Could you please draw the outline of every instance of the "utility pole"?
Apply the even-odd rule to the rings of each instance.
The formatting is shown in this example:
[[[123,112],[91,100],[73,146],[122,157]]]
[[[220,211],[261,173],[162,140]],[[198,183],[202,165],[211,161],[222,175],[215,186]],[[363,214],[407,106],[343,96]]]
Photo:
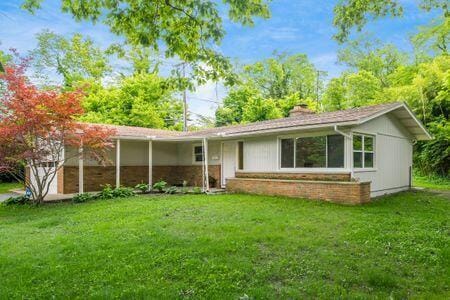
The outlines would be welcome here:
[[[183,131],[186,132],[188,131],[187,122],[187,113],[188,109],[187,104],[187,96],[186,87],[184,87],[183,94]],[[183,78],[184,80],[186,75],[185,72],[185,62],[182,63],[183,73]]]
[[[316,100],[318,104],[319,102],[319,84],[320,76],[320,72],[321,71],[317,70],[316,83]]]

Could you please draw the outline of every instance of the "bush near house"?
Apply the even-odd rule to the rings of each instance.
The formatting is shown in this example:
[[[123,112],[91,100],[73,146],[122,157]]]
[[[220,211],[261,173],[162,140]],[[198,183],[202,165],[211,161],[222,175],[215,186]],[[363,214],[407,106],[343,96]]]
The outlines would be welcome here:
[[[277,197],[242,195],[167,195],[134,197],[90,202],[80,205],[65,203],[43,206],[0,207],[1,232],[0,266],[0,298],[164,298],[287,299],[318,299],[354,298],[393,299],[448,299],[450,282],[448,275],[448,247],[450,240],[448,234],[450,201],[442,196],[426,192],[409,192],[385,197],[364,206],[343,206],[329,203]]]

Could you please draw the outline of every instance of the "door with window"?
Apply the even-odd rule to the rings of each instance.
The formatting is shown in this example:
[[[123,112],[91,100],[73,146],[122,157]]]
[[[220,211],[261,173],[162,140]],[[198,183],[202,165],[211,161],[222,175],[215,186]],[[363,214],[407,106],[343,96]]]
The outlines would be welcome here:
[[[236,162],[236,152],[237,142],[235,141],[226,141],[222,143],[222,174],[221,179],[222,177],[222,187],[224,187],[226,183],[226,179],[235,177],[236,167],[237,167]]]

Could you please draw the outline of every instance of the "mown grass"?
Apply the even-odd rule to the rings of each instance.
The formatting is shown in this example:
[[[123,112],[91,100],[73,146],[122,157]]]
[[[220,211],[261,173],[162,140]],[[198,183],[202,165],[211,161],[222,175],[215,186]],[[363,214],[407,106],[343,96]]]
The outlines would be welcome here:
[[[450,178],[441,177],[435,176],[426,176],[414,175],[413,180],[413,185],[417,187],[421,187],[430,189],[439,190],[446,190],[450,191]]]
[[[23,186],[22,184],[15,182],[7,183],[9,182],[0,182],[0,194],[5,193],[11,192],[10,191],[11,189],[15,189],[22,188]]]
[[[82,204],[63,203],[34,207],[0,207],[0,298],[199,298],[236,299],[240,297],[275,299],[273,298],[449,298],[449,264],[450,254],[449,221],[450,201],[442,196],[424,192],[409,192],[384,198],[365,206],[344,206],[327,203],[285,198],[243,195],[223,195],[155,196],[96,201]]]

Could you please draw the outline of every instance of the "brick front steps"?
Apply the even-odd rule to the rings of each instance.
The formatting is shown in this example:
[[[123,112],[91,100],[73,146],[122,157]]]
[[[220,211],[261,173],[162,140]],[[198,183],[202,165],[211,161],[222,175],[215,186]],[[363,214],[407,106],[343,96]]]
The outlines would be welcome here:
[[[336,203],[349,204],[360,204],[370,202],[370,182],[334,181],[300,180],[276,179],[252,178],[227,178],[226,191],[234,193],[243,193],[278,196],[285,196],[297,198],[305,198],[315,200],[323,200]]]

